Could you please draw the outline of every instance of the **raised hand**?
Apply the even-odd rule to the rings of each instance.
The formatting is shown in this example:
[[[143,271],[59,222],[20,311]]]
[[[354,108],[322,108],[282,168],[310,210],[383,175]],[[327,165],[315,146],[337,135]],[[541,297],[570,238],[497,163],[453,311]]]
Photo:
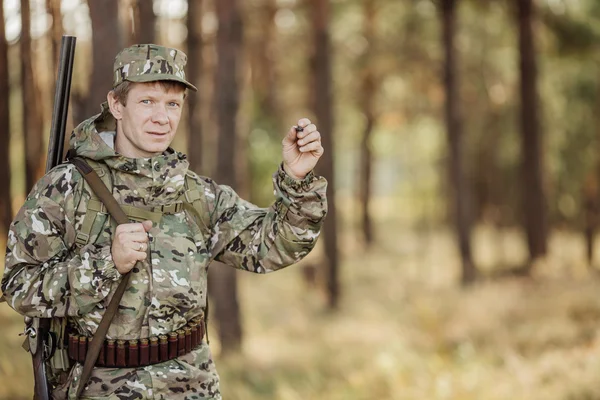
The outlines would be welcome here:
[[[315,166],[319,159],[323,155],[324,150],[321,144],[321,136],[315,125],[307,118],[303,118],[298,121],[297,127],[291,127],[289,132],[282,141],[283,165],[285,172],[294,179],[303,179]]]

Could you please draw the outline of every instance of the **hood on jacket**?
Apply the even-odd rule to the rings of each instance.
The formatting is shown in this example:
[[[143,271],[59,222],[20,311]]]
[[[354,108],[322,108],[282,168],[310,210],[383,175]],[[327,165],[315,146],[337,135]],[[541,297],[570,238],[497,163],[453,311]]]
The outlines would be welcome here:
[[[71,151],[81,157],[104,163],[118,174],[124,186],[140,195],[136,197],[140,199],[145,198],[144,203],[149,204],[172,202],[184,191],[184,181],[189,165],[185,154],[175,151],[170,147],[161,154],[148,158],[130,158],[117,153],[101,136],[109,137],[116,134],[116,121],[110,112],[108,104],[104,102],[100,113],[89,118],[78,125],[72,133],[69,142]]]

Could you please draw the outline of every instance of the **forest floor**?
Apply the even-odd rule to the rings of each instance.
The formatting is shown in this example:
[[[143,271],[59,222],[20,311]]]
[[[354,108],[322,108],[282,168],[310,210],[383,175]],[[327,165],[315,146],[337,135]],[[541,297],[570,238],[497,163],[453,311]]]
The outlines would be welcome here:
[[[504,277],[484,280],[466,289],[461,289],[457,282],[458,263],[451,236],[446,230],[416,233],[412,231],[397,232],[392,222],[379,227],[378,241],[371,249],[366,250],[353,232],[341,239],[341,296],[338,312],[326,311],[326,298],[319,282],[314,287],[303,280],[302,267],[298,266],[264,276],[240,273],[240,301],[243,312],[244,342],[242,355],[221,357],[216,331],[211,331],[211,341],[221,379],[221,389],[226,400],[278,399],[283,400],[317,399],[332,400],[410,399],[511,400],[600,400],[600,314],[599,277],[587,270],[583,261],[583,241],[579,235],[555,232],[550,243],[550,255],[544,264],[537,265],[531,278]],[[22,319],[4,304],[0,306],[2,337],[0,344],[0,399],[30,399],[32,391],[30,359],[21,348]],[[489,229],[479,229],[475,236],[476,261],[487,273],[498,270],[495,265],[517,265],[524,256],[523,239],[514,232],[497,233]],[[318,249],[303,264],[317,263],[322,249]]]

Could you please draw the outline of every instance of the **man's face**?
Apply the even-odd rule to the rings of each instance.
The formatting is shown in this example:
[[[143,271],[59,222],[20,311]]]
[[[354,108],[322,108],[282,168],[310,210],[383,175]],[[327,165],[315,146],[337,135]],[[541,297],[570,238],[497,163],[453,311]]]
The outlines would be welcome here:
[[[126,106],[116,100],[111,91],[108,96],[108,100],[112,114],[118,120],[115,150],[119,153],[130,158],[148,158],[162,153],[169,147],[175,136],[180,119],[184,100],[184,88],[177,86],[168,91],[155,81],[148,83],[133,83],[127,96]]]

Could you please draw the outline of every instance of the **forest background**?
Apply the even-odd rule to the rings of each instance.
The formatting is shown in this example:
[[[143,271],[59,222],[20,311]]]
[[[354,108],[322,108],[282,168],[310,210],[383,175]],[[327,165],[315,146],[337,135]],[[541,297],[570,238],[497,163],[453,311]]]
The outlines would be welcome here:
[[[600,220],[600,2],[593,0],[37,0],[4,0],[0,9],[0,128],[0,248],[5,248],[6,230],[33,184],[44,172],[61,34],[78,36],[68,130],[95,113],[110,87],[113,58],[121,48],[133,43],[158,43],[187,51],[189,80],[201,89],[188,97],[184,119],[173,147],[188,153],[193,170],[235,187],[242,196],[264,207],[273,199],[270,178],[280,161],[281,137],[303,115],[314,120],[322,133],[326,153],[317,170],[329,180],[329,214],[317,249],[299,265],[268,276],[256,276],[217,265],[211,267],[211,340],[226,399],[600,399],[600,303],[596,231]],[[21,348],[23,319],[5,304],[0,306],[0,399],[28,399],[32,393],[31,359]]]

